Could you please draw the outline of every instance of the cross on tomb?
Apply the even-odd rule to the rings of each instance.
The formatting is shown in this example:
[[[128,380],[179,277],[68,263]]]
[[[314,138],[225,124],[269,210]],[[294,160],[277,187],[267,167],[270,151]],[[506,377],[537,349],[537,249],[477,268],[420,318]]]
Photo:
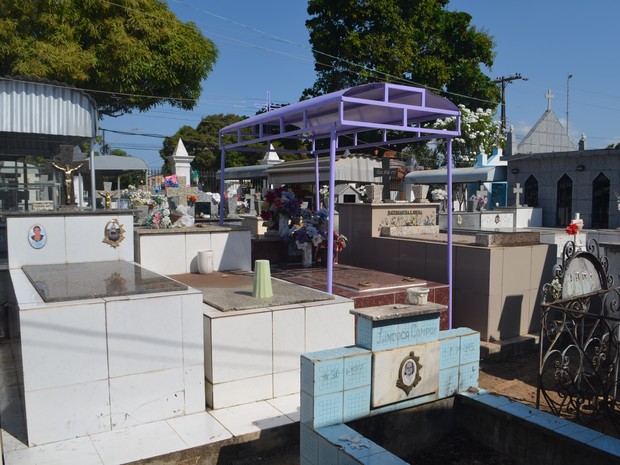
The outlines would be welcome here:
[[[513,193],[514,193],[516,197],[515,204],[517,207],[521,206],[520,201],[520,196],[523,192],[523,190],[520,186],[520,183],[516,183],[515,187],[513,189]]]
[[[166,197],[178,197],[178,205],[182,205],[187,206],[187,197],[191,195],[198,196],[198,188],[193,186],[186,186],[186,177],[179,176],[177,177],[178,187],[166,187]]]
[[[548,106],[547,110],[551,110],[551,99],[555,98],[554,97],[553,93],[552,95],[550,88],[545,95],[545,96],[548,100]]]

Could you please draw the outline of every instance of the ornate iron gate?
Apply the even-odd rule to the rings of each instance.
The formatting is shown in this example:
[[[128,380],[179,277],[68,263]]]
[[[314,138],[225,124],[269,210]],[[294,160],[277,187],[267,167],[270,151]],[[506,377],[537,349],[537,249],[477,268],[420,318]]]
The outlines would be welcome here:
[[[609,422],[620,434],[620,394],[618,385],[620,356],[620,287],[614,287],[613,275],[608,274],[608,259],[601,255],[597,241],[590,239],[586,248],[576,246],[572,240],[564,247],[562,264],[554,267],[554,280],[542,287],[542,317],[540,344],[540,359],[537,395],[537,409],[543,400],[555,415],[568,417],[581,424],[592,426],[602,421]]]

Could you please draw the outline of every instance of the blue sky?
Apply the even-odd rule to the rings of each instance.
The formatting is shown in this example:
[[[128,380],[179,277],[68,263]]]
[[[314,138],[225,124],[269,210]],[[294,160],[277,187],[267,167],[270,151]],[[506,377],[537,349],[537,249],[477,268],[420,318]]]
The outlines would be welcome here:
[[[484,71],[492,78],[519,73],[528,80],[515,81],[506,87],[507,118],[520,140],[547,108],[547,89],[555,96],[550,105],[562,123],[566,122],[568,74],[572,74],[569,86],[569,127],[571,136],[576,143],[585,132],[588,148],[603,148],[612,143],[620,142],[620,92],[617,75],[619,70],[617,20],[620,16],[620,1],[602,0],[588,4],[574,0],[530,0],[510,1],[484,0],[451,0],[449,9],[469,12],[472,16],[472,24],[494,36],[496,57],[493,69]],[[251,116],[270,98],[275,103],[297,102],[304,88],[311,87],[315,80],[314,63],[305,26],[307,2],[302,0],[266,0],[262,2],[195,0],[168,0],[169,7],[182,21],[193,21],[219,48],[219,57],[213,71],[203,85],[204,90],[197,107],[190,112],[164,107],[146,112],[101,120],[100,128],[130,132],[134,136],[106,132],[106,142],[113,148],[119,148],[145,160],[150,168],[161,168],[162,161],[158,152],[162,145],[163,138],[139,136],[143,134],[172,135],[183,125],[196,126],[203,116],[220,113],[232,113]]]

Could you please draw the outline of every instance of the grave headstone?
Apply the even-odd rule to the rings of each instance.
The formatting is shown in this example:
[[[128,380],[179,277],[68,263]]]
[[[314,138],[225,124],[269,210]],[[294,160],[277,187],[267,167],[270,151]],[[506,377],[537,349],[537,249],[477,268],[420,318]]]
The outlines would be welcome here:
[[[516,207],[520,207],[521,205],[520,200],[520,196],[523,192],[523,190],[520,186],[520,183],[516,183],[515,188],[513,188],[513,192],[515,195],[515,205]]]
[[[188,186],[186,179],[188,178],[181,176],[177,176],[178,187],[166,187],[166,196],[170,198],[171,197],[178,197],[177,205],[181,205],[188,206],[188,196],[198,196],[198,188],[194,186]]]

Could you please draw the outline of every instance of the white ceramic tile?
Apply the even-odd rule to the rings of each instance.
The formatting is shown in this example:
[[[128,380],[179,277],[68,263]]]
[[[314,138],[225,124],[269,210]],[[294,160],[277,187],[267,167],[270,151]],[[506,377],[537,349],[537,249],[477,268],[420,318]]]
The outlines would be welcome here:
[[[26,419],[28,434],[29,445],[40,445],[110,430],[110,413],[108,382],[104,380],[40,390],[25,393]]]
[[[300,363],[300,356],[305,350],[305,333],[304,328],[305,320],[303,307],[299,307],[295,309],[277,311],[273,311],[273,354],[274,358],[273,367],[275,373],[279,372],[299,369]]]
[[[211,249],[214,253],[214,269],[219,271],[236,270],[251,270],[251,241],[250,230],[246,231],[234,231],[218,233],[213,233],[211,237]]]
[[[90,438],[84,437],[31,448],[5,452],[5,465],[102,465],[102,462]]]
[[[10,268],[19,268],[24,265],[32,265],[54,263],[64,263],[66,254],[65,243],[65,236],[64,217],[7,217],[7,236],[8,262]],[[35,249],[30,245],[29,238],[29,231],[36,224],[40,225],[44,229],[47,240],[45,245],[39,249]]]
[[[133,216],[130,212],[123,215],[99,215],[69,216],[65,217],[66,235],[66,262],[71,263],[98,261],[119,260],[134,261],[133,246]],[[115,247],[103,242],[106,227],[111,220],[119,221],[124,230],[124,240]]]
[[[140,252],[140,263],[143,267],[161,274],[181,274],[186,272],[185,253],[185,234],[149,234],[139,236]]]
[[[168,420],[167,422],[183,440],[187,445],[190,448],[225,440],[231,438],[232,434],[217,421],[215,420],[213,416],[206,412],[189,415]]]
[[[311,352],[344,346],[355,344],[355,318],[349,313],[353,308],[353,301],[336,301],[336,302],[311,305],[306,305],[306,352]]]
[[[387,350],[373,353],[372,392],[372,407],[377,407],[437,392],[438,388],[440,350],[439,340],[424,344],[420,344],[391,350]],[[408,394],[402,389],[396,386],[395,380],[399,379],[401,372],[401,366],[404,360],[410,357],[413,351],[413,357],[417,359],[417,372],[419,376],[418,382],[413,386]]]
[[[273,374],[273,393],[274,397],[286,396],[292,394],[299,393],[300,389],[300,369],[276,373]]]
[[[43,307],[47,305],[42,299],[37,291],[31,283],[25,273],[20,269],[11,269],[10,274],[13,288],[17,304],[21,306],[30,304],[34,306],[41,306]]]
[[[184,414],[184,391],[183,387],[184,377],[182,368],[172,369],[115,378],[110,379],[110,409],[112,413],[112,429],[124,428],[175,417]]]
[[[182,296],[170,296],[166,297],[111,301],[106,304],[108,331],[109,371],[111,377],[120,376],[182,366]]]
[[[209,405],[215,409],[224,408],[269,399],[273,397],[273,376],[270,374],[261,376],[239,380],[216,384],[207,387],[207,391],[212,390],[212,401]]]
[[[39,310],[20,311],[21,340],[25,390],[29,391],[58,386],[70,385],[84,382],[107,379],[108,369],[105,323],[105,306],[101,303],[89,305],[67,305],[63,307],[50,307]]]
[[[213,379],[212,346],[212,332],[213,320],[209,317],[203,314],[203,330],[204,352],[204,366],[205,378],[210,381],[214,380]]]
[[[188,448],[181,438],[167,422],[162,421],[96,435],[91,437],[93,443],[101,458],[103,465],[118,465],[185,449]]]
[[[232,315],[235,312],[227,312],[232,316],[212,321],[211,341],[212,377],[211,381],[216,384],[234,380],[240,380],[272,373],[272,317],[271,312],[257,313],[259,314]],[[207,346],[205,356],[209,358],[209,350]]]
[[[184,374],[185,404],[184,410],[185,414],[190,414],[204,411],[206,407],[205,390],[205,385],[204,368],[202,364],[190,366],[184,366]]]
[[[262,430],[293,423],[293,421],[274,407],[266,402],[257,402],[249,404],[217,410],[209,413],[219,422],[235,436],[239,436],[250,433],[258,432]]]
[[[1,433],[2,437],[2,449],[5,454],[9,452],[28,448],[27,441],[27,435],[25,425],[21,430],[7,430],[3,429]]]
[[[295,422],[300,422],[300,393],[279,397],[266,401],[288,417]]]
[[[195,292],[193,293],[188,293],[182,296],[182,312],[183,364],[186,366],[191,365],[202,364],[204,360],[203,321],[202,304],[202,292]]]
[[[197,259],[196,259],[198,251],[211,250],[212,245],[211,242],[211,232],[205,232],[203,233],[194,233],[186,235],[185,248],[186,272],[191,273],[198,273]]]

